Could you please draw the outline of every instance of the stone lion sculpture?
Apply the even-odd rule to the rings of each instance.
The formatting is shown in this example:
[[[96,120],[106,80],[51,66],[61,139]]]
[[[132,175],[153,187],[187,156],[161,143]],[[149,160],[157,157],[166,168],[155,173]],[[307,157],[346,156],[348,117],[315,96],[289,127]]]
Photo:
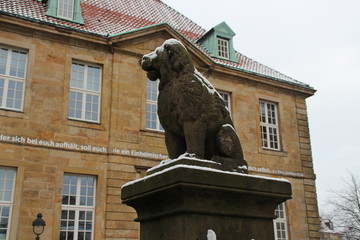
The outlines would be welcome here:
[[[180,41],[170,38],[152,52],[142,57],[140,64],[143,70],[147,71],[147,76],[150,80],[155,81],[159,78],[158,113],[159,119],[165,131],[165,141],[170,159],[175,159],[185,153],[200,159],[208,159],[221,163],[223,170],[247,173],[247,163],[244,159],[240,142],[234,128],[230,114],[222,98],[208,80],[199,73],[193,64],[190,55],[185,47]]]

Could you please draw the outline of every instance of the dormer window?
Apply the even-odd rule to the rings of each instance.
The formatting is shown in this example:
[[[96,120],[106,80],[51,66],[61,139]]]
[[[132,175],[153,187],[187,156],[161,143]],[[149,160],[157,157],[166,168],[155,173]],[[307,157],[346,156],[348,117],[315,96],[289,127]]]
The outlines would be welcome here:
[[[222,38],[218,37],[217,39],[218,49],[218,56],[224,58],[229,59],[229,40]]]
[[[57,16],[62,17],[66,19],[73,20],[74,10],[74,0],[58,0],[57,12]]]
[[[82,13],[80,4],[80,0],[48,0],[47,3],[47,8],[46,15],[77,23],[80,24],[84,24],[84,21],[82,17]]]
[[[224,21],[211,29],[200,38],[197,42],[205,48],[213,58],[223,59],[228,61],[237,62],[236,54],[234,49],[233,42],[233,37],[236,35]]]

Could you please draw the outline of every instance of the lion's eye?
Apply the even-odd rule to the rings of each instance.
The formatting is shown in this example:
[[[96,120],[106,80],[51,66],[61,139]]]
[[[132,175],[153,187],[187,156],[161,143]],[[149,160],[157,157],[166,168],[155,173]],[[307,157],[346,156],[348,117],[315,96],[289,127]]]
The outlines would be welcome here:
[[[167,52],[169,53],[170,52],[170,48],[168,44],[167,44],[163,46],[165,47],[164,48],[166,51]]]

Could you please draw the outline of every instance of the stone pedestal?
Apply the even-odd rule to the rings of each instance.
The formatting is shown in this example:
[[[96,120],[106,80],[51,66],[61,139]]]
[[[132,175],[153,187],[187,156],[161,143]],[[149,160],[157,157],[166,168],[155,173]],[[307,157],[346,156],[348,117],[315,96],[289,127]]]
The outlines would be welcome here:
[[[225,172],[209,168],[179,164],[162,170],[143,178],[124,185],[122,189],[122,201],[136,210],[139,217],[134,220],[140,222],[140,240],[207,240],[207,234],[209,230],[214,231],[218,240],[274,240],[273,218],[275,218],[274,211],[277,205],[291,198],[291,184],[285,180]]]

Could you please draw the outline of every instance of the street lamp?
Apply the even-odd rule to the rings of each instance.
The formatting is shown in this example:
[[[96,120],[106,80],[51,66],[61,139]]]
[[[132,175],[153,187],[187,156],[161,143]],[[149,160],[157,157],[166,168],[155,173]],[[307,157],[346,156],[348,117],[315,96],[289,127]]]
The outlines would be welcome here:
[[[34,235],[35,234],[36,234],[36,238],[34,239],[39,240],[40,240],[39,234],[40,235],[44,232],[44,228],[46,224],[44,220],[42,218],[42,214],[40,213],[37,214],[37,219],[34,220],[32,224],[33,228]]]

